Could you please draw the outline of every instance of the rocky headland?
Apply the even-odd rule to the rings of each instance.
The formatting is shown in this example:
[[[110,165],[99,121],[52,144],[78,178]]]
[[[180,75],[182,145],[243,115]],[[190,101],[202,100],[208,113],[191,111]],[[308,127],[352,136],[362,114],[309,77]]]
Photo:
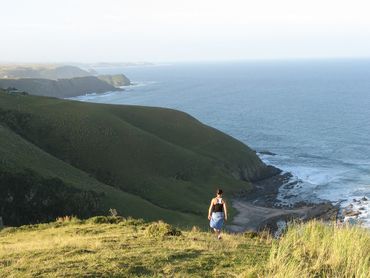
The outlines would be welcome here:
[[[65,65],[0,65],[0,88],[5,89],[11,88],[26,92],[32,95],[57,97],[62,98],[74,97],[91,93],[102,93],[110,91],[122,91],[121,86],[127,86],[132,83],[124,74],[104,75],[99,75],[93,70],[88,71],[75,66]]]

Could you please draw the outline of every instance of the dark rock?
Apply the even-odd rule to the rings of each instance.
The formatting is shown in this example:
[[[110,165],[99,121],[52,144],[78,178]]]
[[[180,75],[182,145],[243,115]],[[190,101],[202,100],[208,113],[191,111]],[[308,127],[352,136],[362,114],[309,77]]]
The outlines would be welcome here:
[[[278,168],[271,165],[267,165],[263,167],[261,167],[252,175],[248,175],[248,179],[244,170],[242,169],[240,169],[239,174],[241,180],[246,180],[252,182],[256,182],[263,181],[267,179],[272,178],[276,176],[279,177],[279,176],[282,172],[282,170]]]
[[[334,206],[329,202],[323,202],[325,203],[316,204],[307,214],[304,220],[307,220],[315,218],[320,219],[325,221],[329,221],[336,220],[338,214],[339,208],[338,206]]]
[[[361,214],[361,212],[354,210],[350,210],[346,211],[346,209],[343,213],[344,216],[355,217],[356,217]]]
[[[355,225],[359,224],[359,221],[355,219],[351,218],[350,218],[346,220],[346,224],[347,223],[350,225]]]
[[[260,151],[257,153],[264,155],[276,156],[278,154],[265,150],[261,151]]]

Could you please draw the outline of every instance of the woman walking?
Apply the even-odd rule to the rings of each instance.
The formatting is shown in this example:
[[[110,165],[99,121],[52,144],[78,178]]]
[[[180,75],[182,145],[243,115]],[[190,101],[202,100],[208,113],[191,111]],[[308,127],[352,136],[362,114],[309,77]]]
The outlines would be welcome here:
[[[221,231],[223,224],[227,219],[227,209],[225,201],[222,198],[223,193],[222,189],[217,189],[216,193],[216,197],[211,200],[211,202],[208,213],[208,218],[210,221],[210,226],[217,234],[217,238],[221,240]]]

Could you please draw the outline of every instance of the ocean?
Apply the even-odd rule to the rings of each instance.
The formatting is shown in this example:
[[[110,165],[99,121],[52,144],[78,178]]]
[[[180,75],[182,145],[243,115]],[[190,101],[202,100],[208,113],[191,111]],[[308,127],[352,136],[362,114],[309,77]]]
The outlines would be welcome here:
[[[125,87],[125,92],[108,92],[104,94],[90,94],[74,98],[81,101],[166,107],[185,111],[203,122],[220,130],[242,141],[258,152],[270,152],[274,154],[260,154],[261,158],[267,163],[293,174],[298,183],[294,186],[281,188],[281,202],[290,203],[305,200],[314,202],[323,199],[329,200],[335,203],[340,202],[342,207],[352,204],[362,212],[359,219],[370,227],[370,201],[358,201],[364,197],[370,198],[370,60],[342,60],[255,61],[199,63],[178,63],[148,66],[95,68],[100,74],[124,73],[134,82],[133,86]]]

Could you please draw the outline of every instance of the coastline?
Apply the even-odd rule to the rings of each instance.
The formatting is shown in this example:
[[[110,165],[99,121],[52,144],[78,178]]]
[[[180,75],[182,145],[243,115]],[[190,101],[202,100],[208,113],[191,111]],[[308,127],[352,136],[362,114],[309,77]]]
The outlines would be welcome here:
[[[356,201],[365,197],[370,200],[369,182],[370,178],[367,143],[368,125],[358,125],[360,117],[368,118],[368,110],[364,102],[358,102],[358,99],[368,99],[366,88],[357,82],[358,73],[368,68],[363,62],[353,64],[352,70],[348,70],[348,65],[333,60],[329,62],[317,61],[309,65],[304,61],[296,65],[299,70],[291,73],[283,62],[279,65],[271,61],[257,67],[247,63],[221,63],[212,65],[212,71],[207,63],[190,63],[186,65],[176,64],[156,70],[150,67],[144,67],[133,70],[129,68],[119,68],[103,70],[99,74],[123,72],[137,82],[155,82],[154,86],[149,83],[145,86],[133,86],[124,93],[114,93],[112,95],[92,97],[87,101],[103,103],[159,106],[181,110],[253,147],[264,162],[278,167],[293,174],[301,182],[296,186],[285,185],[279,195],[288,203],[297,202],[297,199],[309,200],[317,198],[329,199],[334,204],[341,201],[341,211],[348,207],[349,214],[360,213],[358,217],[352,216],[351,221],[362,222],[370,229],[370,202],[360,204]],[[322,85],[314,82],[318,71],[327,74],[330,79],[325,85],[326,93],[322,93]],[[353,113],[336,115],[341,104],[340,100],[345,101],[352,112],[360,109],[364,113]],[[338,75],[346,84],[346,88],[352,88],[347,95],[337,88]],[[326,119],[313,124],[311,110],[317,111],[316,119]],[[341,116],[348,122],[345,126],[335,120]],[[184,69],[189,74],[187,82],[182,82]],[[292,89],[294,86],[302,89],[302,93],[297,95]],[[207,82],[211,77],[215,80],[225,80],[226,83]],[[307,103],[307,109],[302,110],[300,106],[302,102]],[[351,94],[356,92],[360,98],[350,98]],[[279,80],[281,86],[277,87],[273,80]],[[198,86],[199,80],[204,80],[204,86]],[[299,119],[291,115],[300,115],[301,122],[295,122]],[[324,103],[331,103],[329,111]],[[277,74],[276,67],[281,70]],[[346,142],[353,142],[349,146]],[[261,80],[266,80],[262,85]],[[269,105],[278,103],[281,105]]]
[[[257,232],[263,230],[268,230],[275,233],[289,221],[294,220],[303,221],[307,221],[311,219],[321,219],[325,221],[336,221],[339,210],[339,205],[334,205],[328,201],[323,201],[319,203],[307,203],[303,202],[297,203],[290,207],[279,205],[277,198],[280,187],[289,182],[292,176],[290,173],[281,173],[280,173],[259,181],[253,182],[253,191],[240,193],[232,198],[232,205],[238,212],[231,223],[226,226],[227,230],[234,232],[244,232],[248,231]]]

